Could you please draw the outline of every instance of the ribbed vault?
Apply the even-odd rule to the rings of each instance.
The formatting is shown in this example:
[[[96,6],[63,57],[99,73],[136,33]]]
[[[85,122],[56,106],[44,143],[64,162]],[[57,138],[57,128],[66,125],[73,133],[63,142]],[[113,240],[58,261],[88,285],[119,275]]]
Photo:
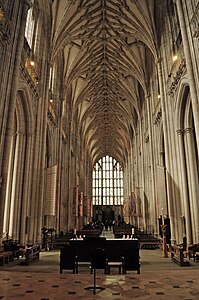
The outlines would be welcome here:
[[[156,57],[156,40],[154,26],[154,0],[143,0],[71,0],[64,5],[64,1],[54,1],[53,6],[53,24],[54,28],[52,62],[61,52],[63,57],[64,79],[64,84],[66,88],[66,95],[72,103],[73,115],[77,120],[77,124],[80,129],[83,138],[83,142],[93,162],[105,155],[110,155],[116,158],[120,163],[124,164],[131,145],[132,138],[142,108],[142,104],[147,93],[147,89],[153,62]]]

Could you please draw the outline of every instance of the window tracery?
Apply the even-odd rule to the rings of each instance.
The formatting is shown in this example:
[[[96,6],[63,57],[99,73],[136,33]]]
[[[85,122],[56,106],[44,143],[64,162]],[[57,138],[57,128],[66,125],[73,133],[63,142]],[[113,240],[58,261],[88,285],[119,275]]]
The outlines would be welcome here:
[[[27,41],[30,48],[31,50],[32,46],[33,38],[34,28],[35,22],[33,14],[33,3],[35,2],[32,2],[32,4],[29,10],[28,10],[26,22],[25,33],[25,37]]]
[[[93,205],[123,205],[123,172],[122,168],[118,162],[112,157],[107,155],[98,161],[94,167],[93,172]]]

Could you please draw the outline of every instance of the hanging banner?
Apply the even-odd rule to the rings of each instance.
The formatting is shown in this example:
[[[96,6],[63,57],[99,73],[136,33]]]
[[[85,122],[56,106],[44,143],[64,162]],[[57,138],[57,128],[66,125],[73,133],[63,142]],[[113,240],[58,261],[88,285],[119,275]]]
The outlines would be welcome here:
[[[77,216],[77,212],[78,198],[78,187],[73,187],[73,192],[72,207],[72,216]]]
[[[79,210],[78,208],[79,214],[80,215],[78,216],[83,217],[83,192],[80,192],[78,196],[79,197],[78,206]]]
[[[135,216],[137,215],[136,208],[136,197],[135,192],[131,192],[129,203],[129,212],[130,216]]]
[[[92,200],[88,198],[87,199],[87,215],[88,219],[91,218],[91,208]]]
[[[44,214],[47,215],[51,215],[51,216],[55,215],[56,199],[56,191],[57,173],[57,165],[56,165],[46,169],[46,177],[45,193],[44,210]]]
[[[87,199],[88,201],[87,196],[84,196],[83,199],[83,215],[86,216],[87,216]]]
[[[136,187],[136,192],[134,193],[136,196],[135,195],[136,199],[136,214],[137,216],[141,216],[141,193],[140,189],[142,188]]]
[[[129,198],[125,199],[123,206],[123,216],[126,218],[130,217],[129,216],[129,203],[128,199]]]
[[[163,166],[157,165],[157,203],[159,215],[163,214],[161,212],[162,207],[164,207],[165,209],[166,199],[166,184],[165,171],[165,167]],[[166,212],[166,209],[165,210]]]

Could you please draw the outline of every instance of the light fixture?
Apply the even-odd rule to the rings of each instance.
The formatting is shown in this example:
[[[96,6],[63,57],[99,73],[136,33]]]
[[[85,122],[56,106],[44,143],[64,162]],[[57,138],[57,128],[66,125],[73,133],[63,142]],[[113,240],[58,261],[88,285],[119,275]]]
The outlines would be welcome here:
[[[30,65],[33,66],[34,66],[35,62],[34,64],[34,61],[30,61]]]
[[[53,99],[50,99],[51,104],[53,101]]]
[[[173,57],[173,62],[175,62],[178,58],[178,56],[176,55],[174,56]]]
[[[159,93],[157,98],[160,99],[161,97]]]

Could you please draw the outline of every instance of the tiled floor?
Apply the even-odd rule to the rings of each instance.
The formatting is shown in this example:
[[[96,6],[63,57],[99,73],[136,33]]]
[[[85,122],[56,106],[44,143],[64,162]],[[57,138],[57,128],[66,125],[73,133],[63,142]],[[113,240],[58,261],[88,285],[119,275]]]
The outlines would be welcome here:
[[[131,272],[125,275],[119,275],[116,268],[111,269],[111,275],[104,275],[101,270],[97,270],[96,282],[98,286],[104,287],[104,290],[96,290],[95,296],[92,290],[86,290],[85,288],[93,285],[93,275],[91,275],[88,267],[79,267],[79,274],[73,275],[71,271],[63,271],[63,274],[59,274],[59,250],[46,252],[41,252],[40,260],[28,266],[19,265],[18,261],[0,267],[0,299],[28,299],[30,300],[79,299],[147,299],[188,300],[199,299],[199,286],[198,282],[199,274],[199,263],[191,262],[191,266],[187,267],[180,267],[168,258],[163,258],[161,250],[140,250],[141,262],[141,273]]]

